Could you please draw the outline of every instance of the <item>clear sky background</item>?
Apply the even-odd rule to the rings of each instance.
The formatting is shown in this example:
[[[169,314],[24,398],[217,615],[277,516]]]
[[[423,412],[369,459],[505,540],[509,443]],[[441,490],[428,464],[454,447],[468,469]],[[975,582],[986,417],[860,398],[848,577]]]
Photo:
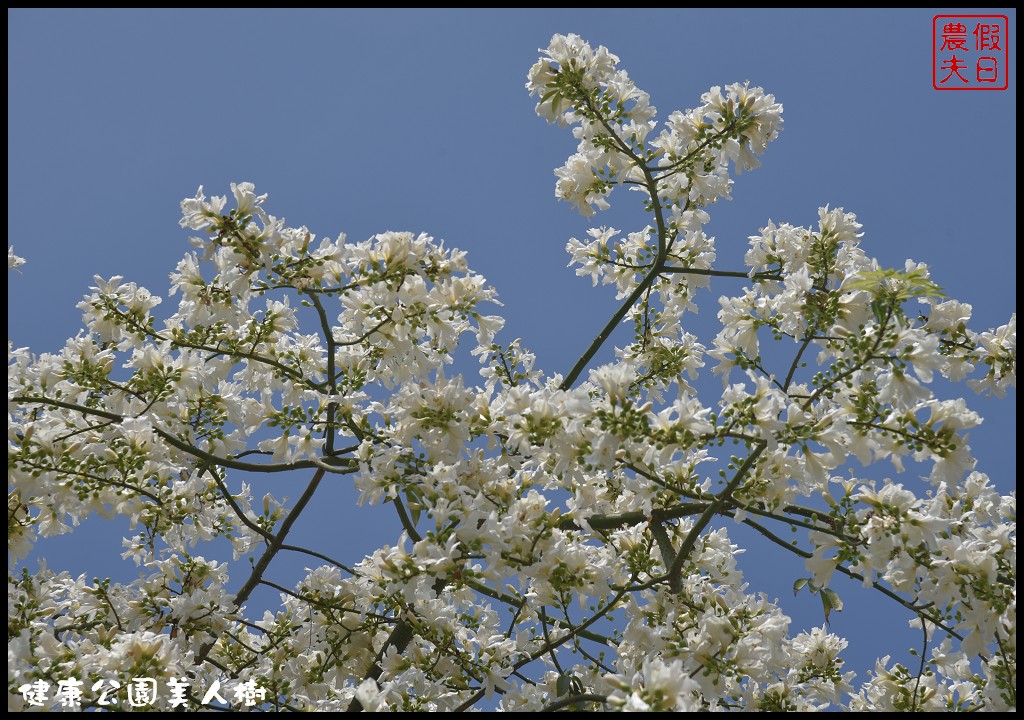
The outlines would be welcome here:
[[[732,201],[713,207],[709,233],[717,237],[722,269],[738,269],[747,239],[769,220],[810,226],[825,203],[855,212],[864,226],[863,248],[886,266],[902,267],[906,258],[928,262],[947,295],[973,304],[975,330],[1001,325],[1016,308],[1016,16],[1013,10],[963,10],[968,14],[1007,13],[1010,25],[1010,79],[1007,91],[943,92],[932,89],[932,10],[605,10],[537,11],[8,10],[8,240],[30,263],[9,277],[8,335],[15,346],[55,352],[81,325],[76,305],[97,275],[120,274],[166,297],[168,273],[188,249],[186,233],[178,228],[179,201],[204,184],[207,194],[228,194],[231,181],[253,181],[272,213],[323,236],[344,232],[355,241],[386,230],[425,231],[469,252],[470,265],[494,284],[504,303],[505,341],[521,336],[546,372],[566,372],[617,307],[610,288],[595,288],[566,268],[565,241],[584,234],[589,223],[553,197],[553,172],[576,147],[572,135],[537,118],[524,86],[527,71],[554,33],[576,32],[593,44],[607,45],[665,118],[672,110],[693,107],[707,87],[749,79],[785,105],[785,130],[762,159],[763,167],[737,178]],[[355,509],[349,489],[336,487],[294,538],[350,561],[398,536],[390,508]],[[919,644],[919,635],[906,631],[907,613],[837,579],[848,608],[831,625],[854,643],[847,658],[861,674],[877,655]],[[970,394],[968,403],[987,419],[970,437],[982,468],[1006,492],[1015,486],[1015,394],[996,402]],[[744,565],[752,586],[780,599],[799,629],[822,624],[820,603],[788,592],[794,578],[807,574],[792,557],[751,553]],[[50,566],[88,574],[125,574],[117,559],[120,534],[91,529],[43,545]],[[636,197],[620,190],[612,197],[613,211],[592,221],[631,231],[647,223]],[[703,297],[693,329],[710,345],[718,295],[739,288],[719,278]],[[295,581],[305,562],[285,560],[274,580]]]

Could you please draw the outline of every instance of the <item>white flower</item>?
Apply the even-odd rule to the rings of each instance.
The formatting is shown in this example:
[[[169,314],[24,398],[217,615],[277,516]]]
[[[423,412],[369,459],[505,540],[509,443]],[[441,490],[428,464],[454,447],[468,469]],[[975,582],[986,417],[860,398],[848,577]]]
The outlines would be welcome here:
[[[361,682],[357,688],[355,693],[355,697],[360,703],[364,710],[371,712],[379,712],[387,709],[387,703],[376,681],[372,679],[366,679]]]
[[[628,712],[669,711],[698,711],[700,707],[698,700],[700,687],[684,670],[683,662],[677,659],[667,663],[660,658],[644,659],[641,669],[628,680],[620,675],[606,676],[606,680],[617,689],[607,698],[610,704]]]
[[[637,378],[635,368],[629,363],[621,362],[613,364],[605,365],[591,371],[590,376],[591,381],[601,388],[606,394],[610,402],[614,405],[620,404],[628,398],[631,385]]]
[[[14,269],[24,264],[25,262],[24,258],[21,257],[14,254],[13,247],[12,245],[9,245],[9,249],[8,266],[9,270]]]

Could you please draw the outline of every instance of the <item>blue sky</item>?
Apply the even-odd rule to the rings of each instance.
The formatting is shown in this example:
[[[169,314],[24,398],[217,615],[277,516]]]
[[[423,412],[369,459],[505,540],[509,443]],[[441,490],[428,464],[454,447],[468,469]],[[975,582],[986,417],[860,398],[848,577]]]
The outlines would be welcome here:
[[[671,110],[693,107],[708,86],[750,79],[785,105],[785,130],[762,159],[764,166],[737,179],[732,201],[714,207],[708,231],[717,237],[722,268],[737,269],[749,236],[770,220],[803,225],[815,223],[820,204],[855,212],[864,226],[863,248],[886,266],[902,267],[905,257],[927,262],[948,295],[973,304],[976,330],[1005,323],[1016,304],[1016,18],[1014,10],[966,10],[1010,16],[1009,90],[947,93],[932,89],[932,10],[663,10],[573,11],[260,10],[8,11],[8,240],[30,263],[9,278],[8,334],[14,345],[53,352],[81,326],[76,304],[97,275],[123,275],[166,297],[167,274],[187,249],[186,234],[177,227],[179,200],[204,185],[208,194],[227,194],[229,182],[248,180],[270,195],[268,211],[320,234],[361,239],[386,230],[425,231],[469,252],[470,264],[496,287],[504,304],[505,340],[521,336],[548,372],[566,372],[616,307],[611,293],[566,269],[565,241],[584,234],[589,223],[553,197],[553,171],[576,146],[570,134],[539,119],[523,86],[527,70],[553,34],[573,32],[612,50],[665,119]],[[303,539],[346,549],[350,559],[396,537],[388,509],[354,511],[341,489],[335,504],[326,503]],[[996,403],[971,394],[969,404],[987,418],[971,439],[981,466],[1005,491],[1015,486],[1015,395]],[[906,614],[852,608],[860,596],[850,583],[847,611],[833,620],[834,630],[856,640],[850,660],[863,672],[880,639],[905,632]],[[801,569],[797,563],[749,562],[752,585],[781,598],[799,627],[821,624],[820,608],[786,591]],[[89,574],[104,573],[118,546],[65,540],[47,545],[48,564]],[[593,221],[633,231],[647,222],[635,198],[620,190],[609,213]],[[737,288],[716,281],[693,328],[710,344],[717,294]]]

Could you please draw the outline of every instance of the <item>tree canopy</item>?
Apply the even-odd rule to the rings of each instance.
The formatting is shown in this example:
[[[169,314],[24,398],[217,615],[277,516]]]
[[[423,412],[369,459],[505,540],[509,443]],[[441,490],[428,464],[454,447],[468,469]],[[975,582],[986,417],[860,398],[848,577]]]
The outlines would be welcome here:
[[[15,563],[30,554],[36,539],[117,515],[132,522],[122,557],[139,568],[132,581],[99,580],[15,564],[9,572],[9,708],[103,707],[124,691],[122,705],[317,710],[703,710],[707,709],[1004,710],[1015,708],[1015,496],[1000,494],[972,456],[966,434],[982,420],[951,388],[1000,395],[1015,389],[1015,313],[1001,328],[973,330],[970,305],[946,297],[922,262],[887,269],[867,255],[854,213],[821,207],[815,228],[770,223],[750,239],[743,267],[721,267],[706,227],[717,201],[730,198],[734,176],[753,169],[782,128],[782,104],[746,83],[711,88],[696,107],[656,120],[656,110],[607,48],[557,34],[527,76],[541,118],[572,129],[578,149],[556,172],[555,195],[588,217],[609,207],[615,189],[635,191],[645,213],[634,230],[597,226],[566,244],[577,274],[613,288],[620,306],[566,374],[542,374],[526,341],[502,339],[495,292],[458,251],[425,234],[387,232],[359,242],[288,225],[250,183],[232,183],[230,197],[198,193],[180,204],[192,247],[170,275],[169,314],[159,315],[164,299],[121,277],[100,278],[81,304],[85,327],[56,354],[9,347],[9,555]],[[844,602],[832,583],[837,576],[851,577],[885,596],[922,629],[916,666],[880,657],[874,675],[862,679],[843,667],[845,642],[826,623]],[[400,538],[365,557],[343,557],[288,541],[324,482],[354,482],[361,504],[390,505],[403,528]],[[805,562],[793,588],[822,598],[822,626],[793,634],[784,607],[744,581],[736,523]],[[704,288],[717,276],[735,281],[718,300],[718,334],[701,339],[686,329]],[[275,582],[272,568],[287,554],[303,555],[309,572],[293,587]],[[271,473],[290,478],[290,490],[255,497],[247,477]],[[594,361],[622,324],[631,332],[610,363]],[[281,602],[265,613],[252,610],[257,587],[274,589]],[[458,356],[478,362],[479,380],[455,371]],[[338,508],[339,523],[359,524],[359,507]],[[9,270],[23,261],[10,249]]]

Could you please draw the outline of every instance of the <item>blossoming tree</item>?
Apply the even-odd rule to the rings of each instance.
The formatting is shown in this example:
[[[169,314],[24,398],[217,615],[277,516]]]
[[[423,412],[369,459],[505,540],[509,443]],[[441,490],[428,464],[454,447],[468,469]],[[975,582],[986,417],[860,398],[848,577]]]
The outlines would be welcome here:
[[[100,281],[81,304],[86,328],[54,355],[9,347],[9,708],[105,707],[127,689],[132,706],[328,710],[752,709],[1001,710],[1015,708],[1015,496],[1000,496],[970,454],[964,433],[981,420],[961,399],[941,399],[933,388],[961,383],[996,396],[1015,386],[1015,319],[987,333],[969,329],[971,306],[944,297],[922,263],[886,270],[864,253],[855,215],[823,207],[814,229],[770,224],[750,240],[744,267],[719,268],[707,213],[782,129],[782,106],[758,87],[712,87],[697,107],[655,122],[655,110],[608,50],[573,36],[555,36],[526,83],[542,118],[573,129],[579,148],[557,172],[556,194],[587,217],[607,207],[617,185],[636,191],[646,214],[631,233],[598,226],[566,246],[579,274],[613,286],[622,305],[566,375],[543,375],[523,343],[495,341],[503,321],[485,311],[496,295],[458,252],[425,235],[386,233],[361,242],[321,238],[270,214],[250,183],[231,185],[233,198],[197,195],[181,204],[193,248],[170,275],[174,312],[158,318],[161,298],[120,277]],[[746,585],[729,532],[738,522],[807,563],[793,587],[820,595],[826,616],[842,604],[832,582],[839,574],[857,579],[918,625],[925,647],[912,667],[882,657],[866,679],[843,668],[844,640],[823,627],[791,635],[784,609]],[[389,504],[404,529],[394,543],[359,560],[288,542],[323,482],[354,482],[362,503]],[[113,515],[131,520],[123,558],[137,566],[131,582],[99,581],[19,565],[39,538]],[[687,331],[687,315],[712,277],[728,278],[734,293],[719,298],[719,333],[703,341]],[[254,499],[246,476],[274,472],[306,484],[296,500]],[[311,570],[291,588],[275,582],[274,571],[285,555],[302,556]],[[467,333],[482,381],[446,371]],[[595,366],[594,358],[623,323],[632,331],[611,364]],[[262,585],[279,593],[279,607],[257,612],[251,594]],[[706,372],[721,375],[723,391],[707,397]]]

